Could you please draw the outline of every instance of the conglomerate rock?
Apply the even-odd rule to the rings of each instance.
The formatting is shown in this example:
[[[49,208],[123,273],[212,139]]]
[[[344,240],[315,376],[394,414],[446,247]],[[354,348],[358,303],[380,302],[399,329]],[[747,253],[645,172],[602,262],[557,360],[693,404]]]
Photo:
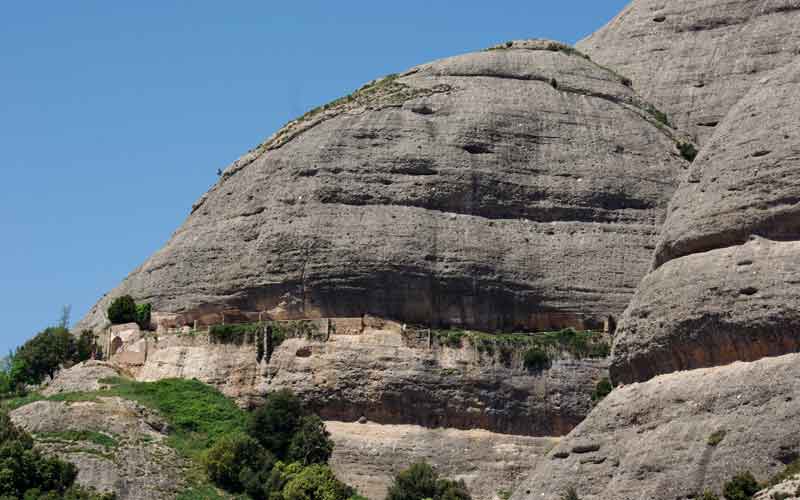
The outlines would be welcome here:
[[[366,313],[422,324],[458,325],[485,330],[579,326],[621,313],[646,269],[667,204],[687,163],[676,152],[676,137],[618,76],[559,43],[528,41],[424,64],[401,75],[377,80],[350,96],[299,118],[225,170],[217,184],[196,203],[190,216],[170,241],[97,305],[79,327],[98,327],[104,323],[104,311],[112,298],[127,293],[163,312],[184,312],[189,317],[232,307],[244,311],[264,311],[270,318],[351,317]]]
[[[512,500],[557,500],[569,488],[574,488],[582,500],[668,500],[697,498],[705,491],[720,492],[724,483],[743,471],[751,471],[760,482],[781,471],[800,453],[800,356],[793,354],[748,363],[738,362],[727,366],[672,373],[616,389],[599,404],[589,417],[559,443],[545,460],[538,461],[533,473],[515,491]]]
[[[601,64],[606,65],[632,80],[634,88],[645,98],[667,114],[675,127],[694,135],[702,145],[708,140],[733,106],[770,71],[788,64],[800,53],[800,0],[635,0],[602,29],[578,43],[577,47]]]
[[[727,363],[736,360],[751,360],[800,350],[800,171],[800,66],[800,57],[794,63],[767,76],[736,105],[692,165],[688,175],[673,198],[655,257],[656,269],[644,279],[621,320],[615,345],[612,375],[616,381],[644,380],[658,373]]]

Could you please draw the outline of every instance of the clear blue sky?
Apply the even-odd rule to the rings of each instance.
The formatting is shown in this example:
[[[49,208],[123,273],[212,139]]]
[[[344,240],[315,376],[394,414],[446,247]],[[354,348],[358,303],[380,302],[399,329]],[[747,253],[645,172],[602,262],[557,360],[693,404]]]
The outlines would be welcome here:
[[[58,319],[63,304],[73,305],[72,322],[80,318],[94,302],[167,241],[188,213],[193,202],[216,181],[216,172],[302,112],[352,91],[371,79],[440,57],[476,50],[511,39],[550,38],[572,43],[600,27],[624,7],[628,0],[593,0],[417,1],[390,2],[370,1],[137,1],[53,1],[6,2],[0,11],[0,242],[0,355]]]

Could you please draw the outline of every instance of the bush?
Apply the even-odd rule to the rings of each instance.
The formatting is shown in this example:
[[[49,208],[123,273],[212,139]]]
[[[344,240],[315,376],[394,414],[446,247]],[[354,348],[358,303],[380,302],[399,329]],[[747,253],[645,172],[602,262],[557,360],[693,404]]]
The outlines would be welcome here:
[[[150,303],[143,304],[136,304],[136,321],[142,330],[149,330],[151,321],[151,312],[152,308]]]
[[[274,461],[257,441],[251,437],[243,434],[238,434],[221,437],[203,456],[203,462],[208,478],[220,487],[233,492],[240,492],[244,489],[239,477],[243,470],[261,471],[265,461],[269,461],[271,466]]]
[[[283,489],[283,496],[285,500],[346,500],[354,494],[353,489],[337,479],[328,465],[315,464],[305,468],[292,478]]]
[[[137,307],[133,298],[128,295],[124,295],[115,299],[108,308],[107,313],[109,321],[113,324],[124,324],[137,322]]]
[[[598,403],[601,401],[609,394],[613,391],[613,386],[608,378],[603,377],[597,384],[594,391],[592,397],[593,402]]]
[[[96,342],[97,338],[91,330],[83,330],[78,339],[76,345],[76,355],[75,362],[78,363],[91,359],[94,354],[99,354],[99,347]],[[101,355],[97,357],[103,357]]]
[[[723,491],[723,495],[726,500],[751,500],[756,493],[760,490],[760,486],[754,477],[750,472],[745,472],[734,477],[724,485]]]
[[[722,442],[725,437],[727,433],[725,430],[718,430],[710,435],[707,441],[708,445],[712,446],[716,446]]]
[[[698,153],[698,151],[694,145],[690,143],[686,142],[678,142],[678,148],[682,157],[686,160],[690,162],[694,161]]]
[[[262,324],[254,323],[246,324],[235,324],[215,325],[210,328],[209,332],[212,342],[222,344],[233,344],[237,345],[250,344],[254,343],[259,337],[259,335],[263,328]]]
[[[292,438],[289,445],[287,458],[291,461],[300,463],[304,465],[327,463],[333,451],[333,443],[328,432],[325,428],[323,421],[316,415],[304,416],[300,421],[299,426]]]
[[[299,399],[288,390],[282,390],[268,395],[264,405],[253,412],[248,427],[248,434],[260,442],[263,447],[271,452],[280,459],[286,458],[293,435],[299,427],[301,418],[303,414],[302,407]]]
[[[699,498],[699,500],[720,500],[718,496],[719,495],[717,495],[710,491],[705,491]]]
[[[561,496],[561,500],[580,500],[580,498],[575,488],[573,487],[569,487]]]
[[[397,475],[389,489],[386,500],[418,500],[422,499],[441,500],[471,500],[470,495],[463,481],[453,481],[446,479],[440,479],[438,474],[428,463],[423,462],[412,465]]]
[[[550,367],[550,359],[546,351],[538,347],[532,347],[524,352],[524,367],[530,371],[540,371]]]

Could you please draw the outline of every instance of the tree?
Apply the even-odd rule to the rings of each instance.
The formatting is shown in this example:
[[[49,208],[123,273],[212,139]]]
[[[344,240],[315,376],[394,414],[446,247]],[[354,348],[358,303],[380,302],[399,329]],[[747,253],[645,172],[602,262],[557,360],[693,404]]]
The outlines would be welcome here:
[[[464,481],[454,481],[447,479],[441,479],[436,471],[428,463],[420,462],[412,465],[407,469],[396,476],[393,483],[390,487],[387,496],[387,500],[418,500],[422,499],[443,500],[472,500]]]
[[[96,342],[96,337],[92,330],[83,330],[78,339],[76,345],[76,353],[75,362],[79,363],[90,359],[99,349]]]
[[[109,321],[113,324],[124,324],[137,322],[137,307],[135,301],[130,295],[125,295],[115,299],[108,308],[107,313]]]
[[[220,487],[233,492],[241,492],[244,488],[240,479],[241,472],[248,468],[252,471],[261,471],[267,460],[274,462],[272,458],[256,440],[249,436],[241,434],[237,434],[222,437],[207,451],[203,458],[203,462],[208,478]]]
[[[749,471],[735,476],[723,486],[723,495],[726,500],[751,500],[756,493],[760,490],[760,486],[754,477]]]
[[[15,354],[12,362],[11,375],[12,382],[16,384],[38,384],[47,376],[52,378],[62,365],[74,361],[77,352],[74,338],[67,329],[59,327],[50,327],[41,332],[21,346]]]
[[[151,304],[147,303],[143,304],[136,304],[136,321],[142,330],[147,330],[150,328],[151,316]]]
[[[288,449],[288,460],[301,463],[304,465],[327,463],[332,453],[334,445],[327,430],[325,428],[323,421],[316,415],[310,415],[302,418],[296,431],[292,437]]]
[[[283,496],[285,500],[346,500],[354,494],[353,489],[337,479],[335,475],[328,465],[314,464],[303,469],[290,480],[283,489]]]
[[[279,459],[286,458],[290,443],[303,415],[302,406],[299,399],[288,390],[282,390],[268,395],[265,404],[254,412],[248,425],[248,434],[260,442],[262,446],[271,452]]]

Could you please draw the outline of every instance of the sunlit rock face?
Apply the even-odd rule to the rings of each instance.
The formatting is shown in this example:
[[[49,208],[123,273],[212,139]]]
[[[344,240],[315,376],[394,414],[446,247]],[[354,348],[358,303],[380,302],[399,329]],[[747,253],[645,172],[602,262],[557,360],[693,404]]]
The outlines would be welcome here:
[[[414,323],[464,326],[486,330],[543,329],[591,324],[621,313],[646,270],[668,202],[687,163],[677,154],[673,131],[659,123],[622,78],[561,45],[544,41],[525,41],[421,65],[401,75],[377,81],[348,98],[296,120],[229,167],[201,199],[170,241],[97,305],[80,326],[99,326],[110,299],[125,293],[153,304],[155,310],[200,315],[232,307],[247,311],[263,311],[272,318],[351,317],[368,313]]]

